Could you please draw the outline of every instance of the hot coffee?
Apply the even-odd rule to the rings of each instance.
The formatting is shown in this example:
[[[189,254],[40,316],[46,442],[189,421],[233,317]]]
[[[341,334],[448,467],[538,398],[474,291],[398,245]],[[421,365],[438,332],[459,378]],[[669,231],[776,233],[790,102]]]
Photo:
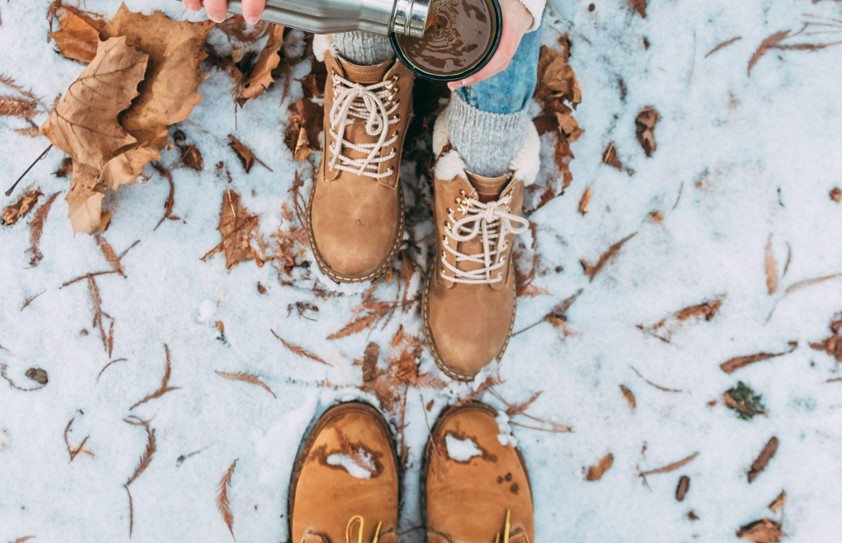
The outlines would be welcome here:
[[[399,57],[418,75],[432,79],[447,81],[462,79],[482,68],[492,56],[498,44],[501,30],[499,5],[496,0],[432,0],[427,26],[424,36],[420,38],[393,35],[392,39]]]

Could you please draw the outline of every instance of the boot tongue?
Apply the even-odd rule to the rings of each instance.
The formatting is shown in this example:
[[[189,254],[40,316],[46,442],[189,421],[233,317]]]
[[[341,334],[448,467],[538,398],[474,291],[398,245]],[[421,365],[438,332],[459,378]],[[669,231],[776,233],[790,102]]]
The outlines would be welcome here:
[[[491,178],[478,175],[470,172],[466,172],[469,182],[477,192],[480,201],[486,203],[498,200],[511,179],[511,173],[500,177]]]
[[[347,79],[355,83],[368,85],[383,81],[387,72],[391,69],[395,62],[394,60],[388,60],[379,64],[367,66],[355,64],[337,55],[336,59],[345,73]]]

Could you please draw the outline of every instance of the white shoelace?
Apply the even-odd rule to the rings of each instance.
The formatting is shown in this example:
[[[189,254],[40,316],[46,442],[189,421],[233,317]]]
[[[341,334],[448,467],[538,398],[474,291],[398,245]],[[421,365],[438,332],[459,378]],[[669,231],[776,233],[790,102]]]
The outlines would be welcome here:
[[[476,284],[488,284],[497,283],[503,280],[503,274],[501,270],[506,264],[505,252],[508,248],[506,240],[509,234],[519,235],[529,229],[529,221],[510,212],[511,194],[497,201],[485,203],[463,196],[459,209],[466,215],[452,224],[448,219],[445,229],[446,235],[443,241],[444,250],[455,256],[455,265],[449,262],[444,252],[441,256],[443,265],[451,275],[442,270],[441,274],[443,278],[457,283]],[[472,241],[480,235],[482,239],[482,252],[475,254],[462,253],[450,245],[449,240],[461,243]],[[459,268],[459,264],[467,262],[481,264],[478,269],[466,271]]]
[[[395,171],[391,168],[385,172],[379,173],[381,164],[394,158],[398,154],[394,148],[384,156],[379,156],[385,147],[395,144],[399,138],[397,132],[389,137],[389,127],[400,122],[399,116],[395,114],[398,104],[394,97],[397,89],[394,78],[368,85],[354,83],[337,74],[332,74],[334,90],[334,101],[329,114],[331,137],[335,140],[330,149],[330,168],[346,171],[376,179],[380,179],[391,176]],[[380,137],[376,142],[368,144],[356,144],[345,139],[346,128],[353,123],[354,118],[364,120],[366,133],[373,137]],[[352,159],[342,154],[344,149],[348,149],[367,154],[364,158]]]

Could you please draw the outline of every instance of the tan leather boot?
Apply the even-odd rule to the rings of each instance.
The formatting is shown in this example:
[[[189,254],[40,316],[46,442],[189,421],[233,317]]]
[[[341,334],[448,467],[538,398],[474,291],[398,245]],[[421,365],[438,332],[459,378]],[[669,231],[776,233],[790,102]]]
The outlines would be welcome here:
[[[441,120],[437,123],[433,146],[438,154],[434,184],[434,216],[437,233],[437,250],[434,262],[431,266],[422,305],[425,335],[435,360],[442,371],[456,380],[471,381],[479,371],[495,360],[501,359],[510,338],[515,317],[516,281],[512,258],[515,236],[528,230],[528,221],[522,218],[524,183],[531,183],[537,170],[538,153],[537,132],[528,131],[527,144],[512,166],[512,172],[496,179],[482,177],[466,171],[463,161],[447,141]]]
[[[442,415],[434,429],[426,450],[426,467],[425,491],[428,543],[474,542],[479,543],[534,543],[534,517],[532,496],[528,473],[521,454],[514,446],[501,444],[498,438],[499,430],[494,409],[482,404],[471,403],[461,407],[451,408]]]
[[[357,66],[328,51],[323,52],[327,70],[327,80],[325,92],[324,152],[310,197],[308,209],[308,230],[315,257],[322,272],[336,282],[354,283],[377,279],[390,267],[400,246],[403,234],[403,200],[399,180],[399,169],[404,139],[411,115],[413,74],[399,62],[391,61],[372,66]]]
[[[347,541],[373,543],[397,543],[399,477],[397,460],[387,423],[373,407],[360,403],[346,403],[333,408],[326,412],[311,431],[303,446],[293,473],[289,499],[289,511],[291,543],[341,543]]]

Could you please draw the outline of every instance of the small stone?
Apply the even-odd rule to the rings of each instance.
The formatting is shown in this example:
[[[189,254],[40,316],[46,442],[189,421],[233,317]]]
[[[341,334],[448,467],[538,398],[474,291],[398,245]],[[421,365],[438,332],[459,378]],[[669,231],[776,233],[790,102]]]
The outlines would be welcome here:
[[[842,202],[842,190],[838,187],[834,187],[830,192],[830,197],[834,202],[838,203]]]
[[[25,372],[25,376],[43,386],[48,383],[48,375],[45,369],[37,368],[30,368]]]

